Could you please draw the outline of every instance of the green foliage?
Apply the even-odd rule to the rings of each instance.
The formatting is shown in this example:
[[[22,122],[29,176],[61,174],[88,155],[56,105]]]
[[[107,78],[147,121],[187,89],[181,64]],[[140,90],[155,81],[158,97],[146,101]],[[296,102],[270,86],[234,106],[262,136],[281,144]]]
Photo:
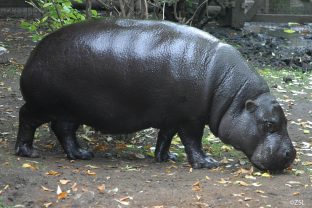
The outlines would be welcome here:
[[[33,21],[21,21],[21,27],[31,32],[33,41],[38,41],[42,39],[45,35],[62,27],[66,25],[82,21],[86,19],[86,15],[78,10],[73,8],[70,0],[32,0],[28,1],[25,1],[37,9],[42,14],[41,18],[37,19]],[[98,15],[96,10],[91,10],[92,17],[97,19]],[[74,0],[77,2],[82,3],[82,0]]]
[[[5,205],[1,197],[0,200],[0,208],[9,208],[9,207]]]

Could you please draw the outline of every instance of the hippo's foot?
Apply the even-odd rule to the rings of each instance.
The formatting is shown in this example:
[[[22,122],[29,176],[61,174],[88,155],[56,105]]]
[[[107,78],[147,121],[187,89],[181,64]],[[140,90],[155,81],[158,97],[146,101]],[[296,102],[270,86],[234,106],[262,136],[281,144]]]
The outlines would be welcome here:
[[[73,151],[73,150],[67,152],[67,155],[68,159],[73,160],[78,159],[85,160],[89,160],[93,158],[94,156],[94,154],[90,151],[80,148],[77,148],[77,149]]]
[[[208,156],[203,156],[205,157],[197,158],[197,159],[192,161],[191,163],[190,161],[192,168],[197,169],[203,168],[207,168],[209,169],[218,167],[219,163],[215,160],[212,158]]]
[[[26,144],[22,145],[19,145],[15,147],[15,154],[19,156],[26,157],[36,158],[40,156],[39,155],[38,151],[33,148],[33,147]]]
[[[95,156],[92,152],[81,148],[77,140],[76,136],[76,132],[80,124],[70,120],[55,120],[51,122],[51,127],[56,136],[63,148],[66,154],[68,159],[73,160],[77,159],[88,160],[92,159]]]
[[[162,162],[170,160],[175,161],[177,161],[177,154],[173,153],[170,153],[169,150],[171,143],[172,137],[176,134],[177,130],[174,128],[170,128],[168,129],[160,129],[157,140],[155,152],[155,160],[158,162]]]
[[[168,154],[159,155],[161,154],[156,155],[155,158],[156,162],[164,162],[169,160],[176,161],[177,161],[178,157],[176,153],[166,153]]]

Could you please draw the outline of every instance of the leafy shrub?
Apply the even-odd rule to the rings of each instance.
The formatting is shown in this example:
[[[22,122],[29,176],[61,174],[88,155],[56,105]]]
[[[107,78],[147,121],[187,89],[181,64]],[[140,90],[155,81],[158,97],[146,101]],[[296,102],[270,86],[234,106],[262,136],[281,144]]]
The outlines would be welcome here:
[[[82,21],[86,19],[86,14],[74,8],[73,8],[72,4],[70,0],[31,0],[26,2],[36,8],[41,14],[41,18],[30,21],[21,21],[21,27],[27,30],[32,33],[32,37],[33,41],[38,41],[42,39],[45,35],[58,29],[66,25]],[[96,10],[91,10],[92,17],[97,19],[98,15]],[[79,3],[82,3],[82,0],[74,0]]]

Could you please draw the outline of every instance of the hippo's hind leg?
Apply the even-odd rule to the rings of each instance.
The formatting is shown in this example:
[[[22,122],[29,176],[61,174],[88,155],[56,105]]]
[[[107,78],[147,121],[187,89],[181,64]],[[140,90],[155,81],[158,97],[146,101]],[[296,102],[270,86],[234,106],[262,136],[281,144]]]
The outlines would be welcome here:
[[[19,125],[16,144],[15,145],[15,154],[20,156],[29,157],[39,157],[39,155],[37,151],[33,148],[33,144],[34,134],[37,128],[44,123],[48,122],[49,121],[47,117],[42,114],[43,113],[36,112],[30,108],[28,104],[26,103],[20,108],[19,115]]]
[[[92,152],[86,150],[81,148],[77,140],[76,136],[76,132],[79,126],[80,125],[75,122],[71,121],[60,120],[56,120],[51,122],[51,127],[52,129],[62,146],[69,159],[82,159],[86,160],[90,159],[94,156]]]
[[[185,148],[188,160],[192,167],[197,169],[198,168],[213,168],[218,166],[218,162],[212,158],[208,156],[206,156],[202,149],[202,139],[204,127],[204,124],[199,123],[194,121],[195,122],[190,122],[184,125],[180,128],[179,127],[178,133]]]
[[[169,150],[173,136],[177,133],[177,129],[173,128],[171,129],[160,129],[159,133],[158,131],[158,135],[157,142],[155,152],[155,158],[157,162],[161,162],[169,160],[177,161],[177,157],[175,154],[171,154],[169,151]]]

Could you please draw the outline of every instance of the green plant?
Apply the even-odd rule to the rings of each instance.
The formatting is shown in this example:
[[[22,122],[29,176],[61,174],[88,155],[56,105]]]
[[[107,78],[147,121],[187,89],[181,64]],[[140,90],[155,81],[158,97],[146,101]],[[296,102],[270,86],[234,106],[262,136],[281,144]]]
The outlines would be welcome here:
[[[31,32],[33,41],[38,41],[42,39],[45,35],[58,29],[66,25],[82,21],[86,19],[86,15],[80,11],[72,7],[72,4],[70,0],[30,0],[26,2],[38,10],[41,14],[41,18],[31,21],[21,21],[21,27]],[[99,16],[96,10],[91,10],[92,17],[95,18],[99,17]],[[77,2],[82,3],[82,0],[74,0]]]
[[[0,208],[7,208],[9,207],[5,205],[2,198],[0,196]]]

